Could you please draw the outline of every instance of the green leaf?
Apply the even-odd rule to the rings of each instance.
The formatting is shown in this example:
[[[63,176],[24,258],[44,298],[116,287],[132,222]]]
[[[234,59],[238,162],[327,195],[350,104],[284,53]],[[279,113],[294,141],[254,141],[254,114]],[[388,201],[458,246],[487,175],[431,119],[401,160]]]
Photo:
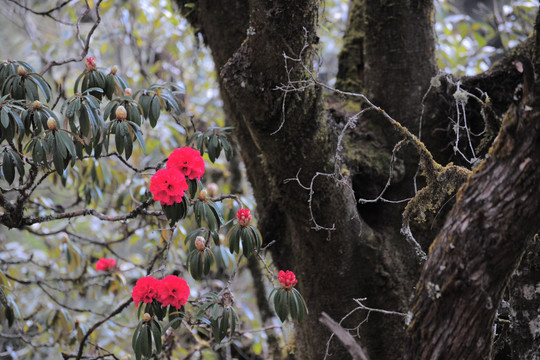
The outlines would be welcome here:
[[[135,353],[136,357],[136,359],[140,359],[140,353],[138,353],[137,348],[137,340],[142,322],[139,322],[138,326],[136,328],[133,333],[132,338],[132,348]]]
[[[1,108],[0,115],[1,123],[4,128],[8,128],[8,127],[10,123],[9,119],[8,110],[4,107]]]
[[[169,327],[175,328],[176,325],[180,325],[182,321],[182,317],[177,317],[172,320],[164,326],[161,332],[162,335],[165,335],[166,332]]]
[[[5,315],[8,322],[8,326],[9,328],[13,325],[15,318],[14,312],[12,308],[10,307],[5,307]]]
[[[18,153],[14,151],[10,150],[8,150],[13,160],[15,165],[17,168],[19,175],[19,176],[23,177],[25,173],[24,164]]]
[[[298,322],[302,322],[304,315],[308,313],[307,305],[306,305],[305,301],[299,291],[295,288],[294,289],[293,287],[292,292],[298,305]]]
[[[262,236],[259,231],[255,226],[251,225],[249,227],[250,233],[251,231],[253,242],[254,240],[254,245],[256,250],[259,251],[261,246],[262,246]]]
[[[65,159],[67,156],[67,150],[66,146],[63,141],[62,137],[58,135],[58,132],[55,132],[53,136],[54,136],[55,142],[55,146],[57,150],[61,156],[62,159]]]
[[[210,271],[211,266],[213,263],[213,252],[208,249],[204,249],[206,250],[202,253],[204,261],[203,272],[204,275],[208,275]]]
[[[118,153],[121,154],[124,152],[124,138],[122,125],[121,123],[117,125],[115,129],[115,140],[116,148]]]
[[[239,253],[239,236],[240,226],[236,225],[231,228],[231,229],[227,235],[227,238],[229,242],[229,246],[231,253]]]
[[[156,346],[156,350],[158,354],[161,353],[162,347],[161,335],[161,331],[159,327],[159,323],[155,322],[157,321],[152,321],[151,328],[152,326],[152,331],[154,339],[155,344]]]
[[[242,227],[241,226],[240,235],[242,242],[243,250],[243,254],[247,257],[248,257],[253,253],[255,240],[252,238],[252,234],[250,230],[248,228]]]
[[[6,180],[10,185],[13,183],[15,176],[15,168],[10,155],[7,151],[4,151],[3,156],[3,173]]]
[[[127,112],[127,119],[132,122],[138,125],[142,124],[141,123],[141,118],[140,113],[138,108],[135,104],[129,103],[131,104],[127,104],[126,108]]]
[[[221,210],[217,205],[217,204],[211,201],[207,201],[208,205],[213,215],[216,220],[217,224],[217,228],[219,231],[220,226],[225,223],[225,222],[222,215]],[[219,242],[216,244],[219,245]]]
[[[141,342],[141,353],[146,357],[150,357],[152,354],[152,344],[150,327],[146,324],[143,324],[141,333],[139,337],[139,341]]]
[[[234,336],[235,331],[236,327],[236,321],[237,315],[235,309],[231,306],[228,308],[230,312],[230,323],[231,321],[230,331],[231,337]]]
[[[220,343],[222,338],[221,339],[220,333],[219,322],[217,319],[211,321],[212,332],[214,337],[214,340],[218,343]]]
[[[227,335],[227,331],[229,326],[229,313],[228,313],[225,308],[222,313],[222,316],[220,324],[220,338],[222,339]]]
[[[161,105],[158,97],[156,96],[155,95],[152,99],[150,113],[150,122],[152,127],[155,127],[157,123],[158,117],[159,119]]]
[[[291,318],[296,320],[298,318],[299,306],[294,295],[290,292],[288,290],[287,295],[287,304],[289,312],[290,312]]]
[[[53,159],[53,163],[55,167],[56,172],[62,177],[63,176],[64,164],[64,158],[55,143],[51,148],[52,148]]]
[[[41,92],[45,95],[47,103],[48,102],[50,102],[51,96],[51,89],[50,85],[46,82],[42,76],[36,73],[34,73],[28,78],[33,82],[40,88]]]
[[[214,304],[212,311],[212,318],[213,320],[217,320],[219,316],[219,312],[220,306],[218,304]]]
[[[199,251],[196,249],[192,251],[191,252],[188,258],[188,260],[189,270],[192,277],[197,280],[201,278],[201,274],[199,271],[199,263],[201,262],[200,255]]]
[[[203,156],[204,152],[204,145],[203,145],[205,137],[202,134],[197,138],[196,147],[200,152],[201,156]]]
[[[61,139],[62,142],[71,156],[74,157],[76,156],[76,149],[72,139],[64,130],[60,130],[56,132],[56,137]]]
[[[32,81],[28,80],[26,80],[25,82],[24,80],[24,85],[26,96],[27,99],[31,101],[38,100],[39,100],[39,96],[38,92],[37,87]]]
[[[9,307],[9,303],[7,297],[7,296],[3,288],[3,286],[0,282],[0,304],[4,306],[5,307]]]
[[[171,327],[172,328],[174,329],[176,325],[180,325],[182,323],[182,319],[181,317],[177,317],[177,318],[172,319],[168,324],[163,327],[163,330],[161,330],[161,334],[164,335],[167,331],[167,329]]]
[[[125,157],[127,161],[131,156],[133,149],[133,142],[132,137],[129,131],[128,124],[124,122],[123,124],[122,122],[122,126],[124,129],[124,133],[125,153]]]
[[[225,136],[220,136],[221,144],[223,147],[227,161],[229,161],[232,159],[233,153],[232,147]]]
[[[106,76],[105,83],[105,95],[108,99],[112,99],[112,97],[114,93],[115,87],[115,83],[114,76],[113,74],[109,74]]]
[[[141,95],[139,98],[139,104],[143,110],[143,116],[149,119],[151,99],[151,97],[147,95]]]
[[[280,290],[276,291],[276,293],[274,297],[274,303],[276,314],[277,314],[279,319],[283,322],[287,319],[288,313],[286,294],[286,291],[284,291],[280,289]]]
[[[202,229],[198,229],[191,232],[187,235],[185,239],[184,244],[190,244],[190,248],[192,245],[193,247],[189,249],[191,250],[195,249],[194,244],[194,242],[197,236],[201,236],[204,234],[204,230]]]
[[[90,130],[90,126],[89,115],[86,106],[81,106],[79,114],[79,123],[81,134],[84,136],[88,136]]]
[[[146,150],[145,143],[144,139],[143,139],[141,131],[138,129],[134,129],[134,133],[137,140],[142,149],[144,154],[146,154]],[[133,126],[132,127],[133,129]]]

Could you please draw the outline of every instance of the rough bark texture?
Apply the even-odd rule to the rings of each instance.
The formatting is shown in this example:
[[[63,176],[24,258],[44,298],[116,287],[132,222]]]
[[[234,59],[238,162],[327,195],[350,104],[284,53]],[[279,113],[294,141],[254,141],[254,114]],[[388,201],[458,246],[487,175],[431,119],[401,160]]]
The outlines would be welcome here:
[[[536,92],[508,112],[503,123],[497,139],[484,162],[474,171],[458,194],[456,203],[433,245],[419,282],[413,308],[413,318],[408,330],[409,338],[408,359],[491,359],[492,336],[495,313],[509,279],[519,262],[527,243],[540,228],[540,188],[538,184],[540,177],[540,125],[538,121],[540,114],[540,93]],[[524,76],[535,76],[531,73]]]
[[[433,1],[425,0],[406,1],[389,0],[368,2],[365,11],[365,59],[364,82],[367,96],[371,101],[385,109],[385,111],[414,133],[417,132],[422,99],[431,79],[437,72],[434,55],[435,48],[433,28],[434,8]]]
[[[359,111],[363,105],[341,97],[323,96],[311,77],[312,58],[316,50],[318,0],[197,0],[184,14],[203,36],[214,57],[227,120],[235,126],[241,153],[256,198],[259,226],[266,242],[277,240],[271,250],[278,268],[294,270],[311,313],[297,328],[296,359],[322,359],[330,332],[317,321],[323,311],[338,321],[356,306],[352,298],[367,297],[366,306],[406,312],[421,269],[413,250],[399,232],[404,205],[382,203],[358,205],[355,197],[375,198],[386,183],[392,148],[401,139],[385,117],[371,114],[362,118],[357,127],[345,134],[343,152],[335,158],[337,137],[349,117]],[[406,352],[410,359],[485,358],[489,355],[493,318],[505,286],[533,230],[531,224],[538,219],[538,194],[529,189],[538,179],[538,121],[531,120],[540,108],[532,101],[532,112],[517,105],[507,117],[489,159],[473,173],[445,223],[458,183],[435,201],[449,204],[443,211],[433,206],[426,225],[414,228],[426,252],[432,239],[439,233],[419,282],[413,309],[415,316],[409,330],[409,354],[405,349],[405,325],[402,318],[373,313],[360,328],[360,342],[370,359],[402,359]],[[451,138],[450,131],[435,134],[435,129],[451,127],[447,119],[455,115],[454,84],[444,79],[423,98],[437,69],[434,60],[433,1],[353,1],[336,83],[344,90],[366,93],[373,102],[416,134],[425,99],[423,122],[427,147],[444,166],[455,157],[447,151]],[[476,78],[463,79],[462,86],[473,91],[477,86],[491,95],[491,134],[497,133],[500,121],[521,78],[511,60]],[[387,196],[400,199],[414,195],[411,177],[416,173],[418,155],[411,146],[401,151],[394,165],[394,179]],[[329,359],[347,359],[347,351],[333,340]],[[487,121],[480,106],[470,108],[470,118],[483,127]],[[367,313],[359,312],[343,325],[356,327]],[[292,83],[304,88],[300,91],[277,89]],[[457,167],[440,168],[441,174],[450,169],[465,173]],[[177,0],[180,6],[189,1]]]
[[[510,291],[510,298],[506,305],[510,324],[507,342],[510,344],[512,359],[540,359],[540,314],[537,312],[540,307],[540,259],[538,255],[540,251],[540,240],[537,233],[536,237],[529,247],[522,260],[519,267],[515,272],[512,279],[512,285]]]

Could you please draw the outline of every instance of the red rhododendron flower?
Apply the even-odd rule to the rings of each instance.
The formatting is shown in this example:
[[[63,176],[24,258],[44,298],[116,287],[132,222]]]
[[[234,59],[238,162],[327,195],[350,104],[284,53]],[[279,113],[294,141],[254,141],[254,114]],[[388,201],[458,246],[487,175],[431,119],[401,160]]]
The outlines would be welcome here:
[[[112,258],[100,258],[97,262],[94,268],[98,271],[109,271],[115,268],[116,266],[116,260]]]
[[[238,221],[241,226],[246,227],[250,224],[252,217],[249,209],[239,209],[237,212],[236,216]]]
[[[196,178],[200,180],[201,176],[204,174],[205,168],[205,163],[199,151],[196,150],[190,147],[183,147],[174,150],[168,158],[167,164],[167,168],[176,168],[191,180]]]
[[[278,274],[278,280],[280,284],[283,289],[290,289],[294,287],[297,282],[295,275],[292,271],[286,270],[288,271],[284,271],[280,270]]]
[[[189,188],[185,178],[182,173],[176,169],[172,168],[158,170],[152,177],[149,189],[153,195],[155,201],[160,201],[162,205],[171,205],[182,202],[184,192]]]
[[[169,275],[160,281],[158,295],[157,299],[161,303],[163,307],[170,305],[178,309],[185,305],[187,301],[190,294],[190,289],[186,281],[183,279],[173,275]]]
[[[132,294],[133,301],[135,302],[136,306],[138,306],[140,302],[147,303],[152,303],[155,298],[157,298],[158,294],[159,287],[160,281],[152,277],[148,276],[139,279],[133,289]]]
[[[85,67],[87,71],[91,71],[96,69],[96,59],[93,57],[87,57],[85,63]]]

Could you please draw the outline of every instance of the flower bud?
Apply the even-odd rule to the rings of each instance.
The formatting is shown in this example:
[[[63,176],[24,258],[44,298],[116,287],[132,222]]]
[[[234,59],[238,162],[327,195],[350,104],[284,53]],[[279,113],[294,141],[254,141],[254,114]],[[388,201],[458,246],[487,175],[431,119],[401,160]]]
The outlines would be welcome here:
[[[206,246],[206,240],[201,236],[197,236],[195,240],[195,246],[197,250],[201,252],[205,250]]]
[[[69,241],[69,239],[65,234],[62,238],[62,242],[63,244],[67,244]]]
[[[50,130],[56,130],[57,128],[57,124],[56,120],[52,117],[49,117],[47,121],[47,125]]]
[[[124,106],[121,105],[117,107],[115,112],[117,121],[118,120],[125,120],[127,116],[127,112]]]
[[[204,189],[200,191],[198,196],[199,200],[203,200],[202,201],[206,200],[206,199],[208,195],[208,191],[205,189]]]
[[[238,222],[240,226],[245,227],[249,226],[252,218],[249,209],[239,209],[236,215]]]
[[[151,321],[152,320],[152,316],[148,313],[144,313],[143,318],[144,321],[147,322]]]
[[[211,197],[215,197],[217,195],[218,189],[218,185],[215,183],[210,183],[207,187],[208,195]]]
[[[22,76],[26,75],[27,71],[26,70],[23,66],[19,65],[17,70],[18,74],[18,75]]]
[[[119,68],[115,65],[111,68],[110,73],[114,75],[117,73],[118,69]]]
[[[87,57],[85,63],[85,67],[87,71],[91,71],[96,70],[96,62],[95,58],[91,57]]]
[[[132,94],[132,89],[130,88],[126,88],[124,91],[124,95],[127,96],[131,96]]]
[[[40,101],[39,100],[35,100],[31,105],[31,106],[34,110],[38,110],[41,109],[42,105]]]

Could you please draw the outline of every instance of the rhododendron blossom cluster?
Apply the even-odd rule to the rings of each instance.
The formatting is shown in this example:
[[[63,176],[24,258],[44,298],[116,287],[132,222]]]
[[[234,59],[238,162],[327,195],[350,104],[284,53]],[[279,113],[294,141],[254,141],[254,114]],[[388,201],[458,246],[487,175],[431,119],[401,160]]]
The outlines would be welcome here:
[[[100,258],[97,262],[94,268],[98,271],[109,271],[115,268],[116,266],[116,260],[112,258]]]
[[[199,151],[196,150],[190,147],[184,147],[182,148],[176,149],[172,152],[168,158],[167,164],[167,168],[176,168],[191,180],[198,179],[199,181],[205,170],[205,163]]]
[[[184,147],[174,150],[171,154],[168,159],[167,165],[165,169],[158,170],[152,177],[149,189],[152,194],[155,201],[159,201],[163,205],[171,205],[182,202],[183,196],[188,187],[186,176],[189,180],[198,179],[204,174],[205,168],[204,160],[198,151],[189,147]]]
[[[141,303],[151,303],[156,299],[163,307],[170,306],[179,309],[186,304],[190,293],[190,289],[186,281],[183,279],[173,275],[170,275],[161,280],[156,279],[150,276],[140,278],[133,289],[132,294],[133,300],[137,306]]]
[[[239,209],[237,212],[236,216],[239,224],[244,227],[246,227],[250,224],[252,217],[249,209]]]
[[[151,179],[151,183],[149,189],[153,195],[155,201],[160,201],[162,205],[172,205],[181,202],[183,198],[184,192],[188,189],[188,185],[184,176],[176,169],[161,169],[156,172]]]
[[[283,289],[292,289],[295,285],[297,282],[295,275],[292,271],[286,270],[288,271],[284,271],[280,270],[278,274],[278,280],[280,284]]]

